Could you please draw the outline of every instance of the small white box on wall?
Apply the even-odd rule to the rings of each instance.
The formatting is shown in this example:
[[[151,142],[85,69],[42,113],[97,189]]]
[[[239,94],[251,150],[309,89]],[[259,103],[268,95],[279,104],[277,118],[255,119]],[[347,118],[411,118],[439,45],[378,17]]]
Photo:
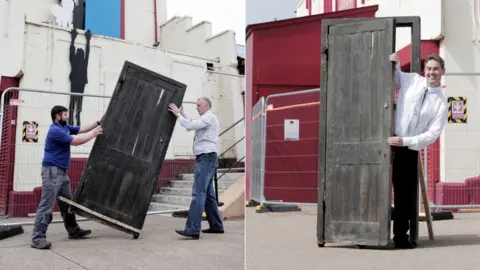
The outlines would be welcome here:
[[[299,120],[297,119],[285,119],[284,122],[284,140],[287,141],[298,141],[299,139]]]

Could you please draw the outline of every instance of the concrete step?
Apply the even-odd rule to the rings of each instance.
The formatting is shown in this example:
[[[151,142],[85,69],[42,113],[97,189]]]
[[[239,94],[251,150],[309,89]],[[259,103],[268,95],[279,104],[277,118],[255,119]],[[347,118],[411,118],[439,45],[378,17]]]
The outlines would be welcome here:
[[[151,202],[149,207],[149,211],[165,211],[176,210],[186,208],[179,205],[174,205],[165,203]]]
[[[178,188],[168,187],[160,188],[160,194],[165,195],[185,196],[191,196],[192,194],[192,189],[190,185],[190,188]],[[226,190],[224,189],[218,189],[220,195],[222,193]]]
[[[245,174],[242,172],[230,172],[224,175],[223,175],[220,181],[235,181],[237,180]],[[194,180],[194,174],[181,174],[180,176],[181,180],[192,181]],[[216,175],[220,176],[224,173],[219,173]]]
[[[191,201],[191,195],[187,196],[170,195],[160,194],[157,194],[153,195],[152,200],[153,202],[179,206],[188,208],[189,205]]]
[[[229,173],[244,173],[245,169],[244,167],[237,167],[229,169],[227,168],[221,168],[217,169],[217,173],[220,175],[224,173],[225,172],[229,171]]]
[[[171,180],[173,181],[169,181],[169,187],[174,188],[186,188],[191,190],[194,181],[193,180],[189,181],[185,180]],[[237,181],[224,181],[223,177],[219,182],[218,180],[218,188],[221,189],[226,189],[236,182]]]

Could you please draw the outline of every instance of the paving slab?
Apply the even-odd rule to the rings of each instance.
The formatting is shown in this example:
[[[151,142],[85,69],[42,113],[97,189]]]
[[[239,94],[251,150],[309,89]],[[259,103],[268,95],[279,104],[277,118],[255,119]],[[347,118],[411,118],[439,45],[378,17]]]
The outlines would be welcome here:
[[[93,269],[97,270],[116,269],[219,269],[243,270],[245,258],[244,253],[244,220],[231,220],[225,221],[226,234],[220,235],[214,235],[202,234],[199,240],[186,240],[176,234],[173,230],[183,228],[186,220],[182,219],[163,216],[148,216],[142,233],[138,239],[134,240],[132,236],[93,221],[85,221],[79,223],[82,228],[91,229],[92,233],[88,239],[76,240],[69,240],[62,224],[51,224],[46,238],[53,243],[51,250],[37,250],[30,247],[30,241],[32,226],[23,226],[26,233],[0,241],[0,269],[16,270],[29,269]],[[201,228],[207,228],[209,223],[203,222]]]
[[[291,270],[328,269],[363,270],[408,269],[412,270],[439,269],[471,270],[480,269],[478,255],[480,251],[480,214],[474,213],[468,213],[454,214],[455,220],[434,221],[433,225],[435,240],[429,240],[425,221],[420,223],[419,240],[419,247],[412,250],[358,249],[353,246],[343,246],[328,244],[323,248],[318,247],[316,241],[316,207],[302,207],[302,212],[276,213],[255,213],[255,209],[248,207],[246,213],[246,266],[248,270],[286,269]]]

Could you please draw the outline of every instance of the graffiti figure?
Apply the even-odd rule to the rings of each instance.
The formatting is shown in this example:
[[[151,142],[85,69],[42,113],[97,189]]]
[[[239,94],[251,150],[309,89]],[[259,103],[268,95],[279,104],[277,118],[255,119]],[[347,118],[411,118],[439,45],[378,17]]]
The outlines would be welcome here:
[[[90,48],[91,31],[88,29],[85,35],[87,41],[85,51],[81,48],[75,49],[75,40],[77,35],[77,31],[74,27],[71,32],[70,58],[71,66],[70,80],[71,84],[71,92],[84,94],[85,87],[88,82],[87,72],[88,68],[88,62],[89,58]],[[81,126],[80,115],[82,110],[82,106],[83,96],[71,96],[70,100],[69,111],[69,125]],[[73,112],[75,112],[76,123],[74,124]]]

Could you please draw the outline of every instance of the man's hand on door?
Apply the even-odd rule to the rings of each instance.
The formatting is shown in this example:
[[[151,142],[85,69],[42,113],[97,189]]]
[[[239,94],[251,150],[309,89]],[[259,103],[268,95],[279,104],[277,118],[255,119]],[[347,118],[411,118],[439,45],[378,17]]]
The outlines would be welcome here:
[[[404,146],[403,142],[403,138],[401,137],[389,137],[388,140],[389,145],[394,146]]]

